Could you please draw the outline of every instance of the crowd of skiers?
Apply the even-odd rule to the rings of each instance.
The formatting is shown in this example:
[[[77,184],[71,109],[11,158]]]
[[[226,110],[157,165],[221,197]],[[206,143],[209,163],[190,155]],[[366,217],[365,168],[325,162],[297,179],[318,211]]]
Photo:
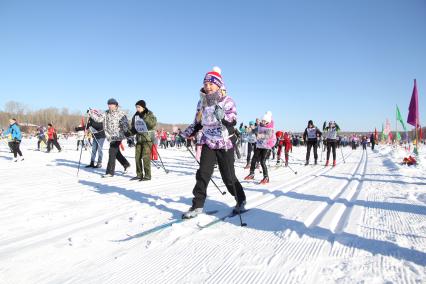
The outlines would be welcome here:
[[[268,111],[259,119],[252,121],[246,126],[242,124],[237,128],[237,110],[235,102],[228,94],[219,68],[216,67],[205,75],[193,122],[185,129],[170,133],[162,130],[156,130],[157,120],[152,111],[148,109],[145,100],[140,100],[135,103],[135,111],[130,123],[124,111],[120,109],[118,101],[112,98],[107,101],[108,108],[105,112],[92,109],[87,110],[87,120],[75,128],[77,135],[77,150],[87,148],[87,142],[92,148],[91,159],[88,168],[102,168],[103,158],[103,146],[106,139],[109,145],[106,173],[101,176],[105,178],[114,177],[117,160],[126,172],[130,164],[121,151],[123,140],[135,148],[136,176],[132,180],[146,181],[151,179],[151,159],[158,154],[157,147],[168,148],[185,146],[200,164],[195,176],[196,180],[193,190],[192,207],[183,214],[183,218],[191,218],[202,212],[207,195],[207,188],[215,167],[217,166],[225,186],[236,202],[234,212],[239,213],[245,210],[246,198],[244,190],[235,173],[235,156],[239,159],[245,156],[246,162],[245,169],[250,170],[244,180],[255,180],[255,168],[260,168],[263,175],[261,184],[269,184],[269,173],[266,161],[271,158],[279,165],[289,166],[289,159],[293,146],[306,145],[306,165],[310,164],[311,152],[313,152],[314,164],[318,164],[318,150],[322,147],[327,150],[325,166],[329,165],[332,156],[332,165],[336,166],[336,148],[347,143],[347,138],[337,135],[341,128],[333,121],[325,122],[320,130],[310,119],[302,135],[296,135],[276,129],[272,113]],[[47,152],[51,151],[54,145],[61,152],[56,130],[50,123],[47,129],[40,126],[37,132],[39,151],[42,144],[47,145]],[[16,161],[18,155],[23,158],[19,146],[22,136],[16,121],[11,118],[9,129],[3,132],[1,136],[10,135],[11,139],[9,143]],[[362,137],[360,144],[365,148],[367,144],[367,137]],[[356,137],[352,137],[350,142],[354,148],[357,143]],[[369,139],[373,149],[376,141],[372,135]],[[192,144],[196,144],[196,154],[192,153]]]

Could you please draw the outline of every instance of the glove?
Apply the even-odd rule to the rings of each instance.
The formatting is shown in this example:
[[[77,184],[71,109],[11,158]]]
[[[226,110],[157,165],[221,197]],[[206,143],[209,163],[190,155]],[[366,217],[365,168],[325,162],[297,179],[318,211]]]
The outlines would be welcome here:
[[[126,130],[124,133],[125,137],[128,138],[134,135],[130,130]]]
[[[214,113],[215,116],[218,121],[222,121],[223,117],[224,119],[225,114],[223,110],[220,106],[216,105]]]

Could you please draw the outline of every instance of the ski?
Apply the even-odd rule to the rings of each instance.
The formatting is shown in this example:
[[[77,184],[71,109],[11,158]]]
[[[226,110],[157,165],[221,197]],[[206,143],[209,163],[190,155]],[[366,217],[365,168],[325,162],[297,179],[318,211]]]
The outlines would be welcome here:
[[[210,222],[204,225],[198,225],[198,228],[201,230],[212,226],[218,223],[225,221],[226,219],[235,217],[239,215],[237,212],[232,211],[232,212],[224,216]],[[241,215],[249,211],[251,209],[245,209],[247,210],[240,211],[240,213]]]
[[[141,232],[134,235],[127,234],[127,238],[120,240],[116,241],[118,242],[127,241],[138,238],[143,237],[162,230],[172,226],[172,225],[182,223],[196,218],[195,216],[194,218],[186,219],[176,219],[166,223],[160,225],[150,229],[146,231]],[[213,215],[219,212],[217,211],[219,210],[210,210],[212,211],[207,211],[200,214],[201,216],[202,214],[209,215]]]

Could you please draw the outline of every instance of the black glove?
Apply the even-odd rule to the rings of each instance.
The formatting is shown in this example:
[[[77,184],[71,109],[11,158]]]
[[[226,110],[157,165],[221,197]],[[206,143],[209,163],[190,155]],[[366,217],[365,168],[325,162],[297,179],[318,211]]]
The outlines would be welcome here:
[[[130,130],[128,130],[124,132],[124,134],[126,138],[130,137],[134,135]]]

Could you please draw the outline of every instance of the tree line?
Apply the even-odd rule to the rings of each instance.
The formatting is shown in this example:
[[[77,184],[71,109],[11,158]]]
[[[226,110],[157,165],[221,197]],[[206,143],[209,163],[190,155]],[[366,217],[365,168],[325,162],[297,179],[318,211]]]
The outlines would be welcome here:
[[[76,111],[71,112],[68,108],[56,108],[52,107],[35,110],[33,110],[28,106],[16,101],[9,101],[4,104],[4,111],[0,111],[0,128],[7,128],[10,118],[16,118],[19,125],[21,125],[23,131],[28,133],[35,130],[34,127],[25,126],[26,124],[30,124],[47,127],[47,123],[51,123],[60,133],[74,132],[75,127],[79,125],[83,116],[82,112]],[[183,128],[187,126],[183,124],[177,125],[161,123],[156,124],[158,129],[172,132],[175,127]],[[127,118],[131,119],[131,113]]]

